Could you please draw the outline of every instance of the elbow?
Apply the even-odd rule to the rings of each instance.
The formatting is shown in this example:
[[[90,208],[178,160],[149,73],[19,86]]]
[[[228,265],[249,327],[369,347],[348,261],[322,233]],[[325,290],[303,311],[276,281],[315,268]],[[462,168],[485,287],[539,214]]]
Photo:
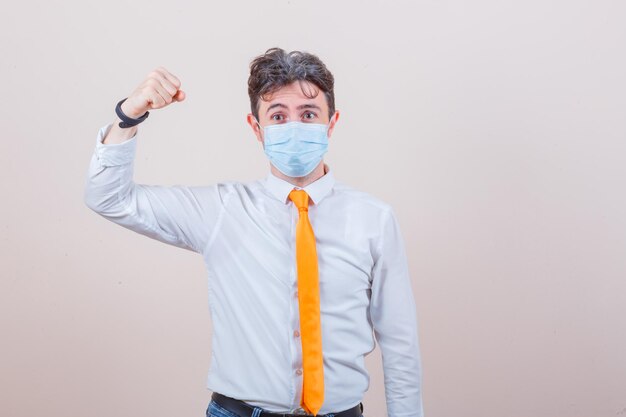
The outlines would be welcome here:
[[[93,189],[88,186],[84,189],[83,197],[83,201],[86,206],[94,212],[99,213],[103,211],[103,204],[102,199],[97,194],[93,192]]]
[[[83,190],[83,201],[86,206],[93,211],[99,214],[109,216],[117,216],[124,212],[128,206],[135,187],[128,170],[120,169],[116,166],[110,168],[99,162],[95,152],[91,160],[89,170],[86,177]]]
[[[84,203],[88,208],[97,213],[104,216],[110,216],[115,217],[125,214],[131,195],[127,194],[122,195],[117,192],[108,192],[104,189],[93,184],[88,184],[84,190],[83,199]]]

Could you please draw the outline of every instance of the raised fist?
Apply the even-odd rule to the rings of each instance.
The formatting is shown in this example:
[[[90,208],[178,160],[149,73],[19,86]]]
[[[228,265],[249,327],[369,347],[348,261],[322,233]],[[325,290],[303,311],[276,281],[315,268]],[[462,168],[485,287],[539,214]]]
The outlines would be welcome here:
[[[163,67],[159,66],[148,74],[146,78],[127,98],[121,105],[122,112],[132,118],[140,118],[146,111],[158,109],[165,107],[173,102],[179,102],[185,100],[185,95],[184,91],[180,90],[181,83],[179,79]]]

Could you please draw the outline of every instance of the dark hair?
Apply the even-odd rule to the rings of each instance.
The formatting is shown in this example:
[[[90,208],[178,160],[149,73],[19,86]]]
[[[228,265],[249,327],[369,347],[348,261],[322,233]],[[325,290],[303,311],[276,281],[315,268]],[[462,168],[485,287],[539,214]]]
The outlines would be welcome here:
[[[259,101],[277,90],[293,82],[298,81],[304,94],[311,98],[317,96],[318,92],[305,89],[303,82],[308,81],[324,92],[329,110],[329,118],[335,113],[334,88],[334,77],[321,60],[314,54],[298,51],[287,52],[279,47],[269,49],[262,55],[256,57],[250,64],[250,75],[248,81],[248,91],[252,113],[258,120]]]

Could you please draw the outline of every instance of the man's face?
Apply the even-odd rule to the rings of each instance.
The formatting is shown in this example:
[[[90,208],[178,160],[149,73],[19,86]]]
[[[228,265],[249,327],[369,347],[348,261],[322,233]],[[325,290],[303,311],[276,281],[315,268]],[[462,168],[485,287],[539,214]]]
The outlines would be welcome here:
[[[247,115],[247,122],[252,128],[258,140],[263,143],[263,134],[262,127],[269,125],[298,121],[308,123],[329,124],[328,137],[331,136],[335,124],[339,117],[339,112],[335,111],[334,115],[329,115],[328,110],[328,105],[324,93],[313,84],[306,82],[302,82],[302,88],[300,83],[297,81],[278,90],[264,100],[260,99],[259,112],[259,123],[261,128],[257,125],[257,121],[251,113]],[[316,96],[313,99],[306,96],[303,90],[310,96],[317,92]]]

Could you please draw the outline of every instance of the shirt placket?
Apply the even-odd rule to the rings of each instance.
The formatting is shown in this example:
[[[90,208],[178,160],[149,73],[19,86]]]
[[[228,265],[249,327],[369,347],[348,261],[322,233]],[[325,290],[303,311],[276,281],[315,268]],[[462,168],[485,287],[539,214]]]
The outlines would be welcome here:
[[[291,257],[291,265],[290,280],[291,284],[290,291],[291,305],[290,336],[290,342],[292,357],[291,375],[292,387],[292,412],[304,411],[300,405],[302,394],[303,380],[302,357],[302,349],[300,335],[300,325],[297,278],[296,241],[296,225],[299,218],[299,212],[292,202],[290,235],[292,259]]]

